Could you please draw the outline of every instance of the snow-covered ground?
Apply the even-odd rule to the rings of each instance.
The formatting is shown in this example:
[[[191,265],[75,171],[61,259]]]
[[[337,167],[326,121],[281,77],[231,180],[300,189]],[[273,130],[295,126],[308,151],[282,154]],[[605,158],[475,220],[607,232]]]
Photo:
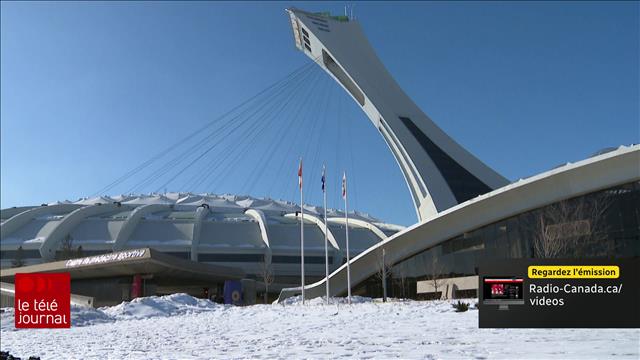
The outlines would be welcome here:
[[[15,330],[14,326],[13,309],[5,309],[0,318],[0,348],[17,357],[39,356],[43,359],[77,358],[82,359],[160,359],[289,358],[386,358],[511,359],[520,358],[543,359],[609,359],[639,359],[640,329],[478,329],[478,310],[456,313],[448,301],[421,302],[399,301],[385,303],[365,298],[356,298],[354,304],[348,305],[341,299],[332,299],[333,305],[324,305],[321,299],[314,299],[303,306],[294,300],[284,305],[260,305],[241,307],[220,305],[181,294],[169,296],[142,298],[112,307],[98,309],[72,308],[72,329]]]

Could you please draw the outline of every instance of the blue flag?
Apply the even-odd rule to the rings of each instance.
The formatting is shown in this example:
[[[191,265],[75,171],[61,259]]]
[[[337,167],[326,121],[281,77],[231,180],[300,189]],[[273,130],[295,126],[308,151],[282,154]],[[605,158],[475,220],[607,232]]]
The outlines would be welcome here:
[[[324,193],[325,189],[325,180],[326,182],[325,175],[325,166],[323,165],[322,175],[321,179],[322,185],[322,190]]]

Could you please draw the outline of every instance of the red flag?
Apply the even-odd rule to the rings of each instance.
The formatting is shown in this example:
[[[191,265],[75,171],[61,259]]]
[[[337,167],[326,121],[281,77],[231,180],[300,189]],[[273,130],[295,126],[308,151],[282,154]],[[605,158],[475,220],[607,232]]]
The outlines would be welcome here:
[[[299,184],[299,188],[302,189],[303,180],[302,179],[302,173],[303,175],[302,168],[302,157],[300,160],[298,172]]]

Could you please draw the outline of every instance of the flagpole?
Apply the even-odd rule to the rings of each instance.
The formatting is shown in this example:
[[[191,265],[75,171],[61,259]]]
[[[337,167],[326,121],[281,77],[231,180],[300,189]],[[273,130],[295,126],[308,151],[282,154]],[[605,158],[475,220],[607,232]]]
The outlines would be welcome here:
[[[305,301],[305,278],[304,255],[304,217],[303,196],[303,192],[302,169],[302,158],[300,159],[299,174],[300,201],[301,217],[300,226],[301,232],[301,277],[302,305]]]
[[[322,183],[323,197],[324,207],[324,221],[325,229],[324,233],[325,239],[325,258],[326,292],[326,304],[329,304],[330,289],[329,280],[329,276],[328,253],[328,238],[327,215],[327,201],[325,185],[326,181],[325,174],[325,167],[323,164]]]
[[[348,297],[348,303],[351,304],[351,287],[350,264],[349,241],[349,232],[348,211],[347,188],[346,175],[346,171],[343,176],[343,194],[345,209],[345,221],[346,243],[347,269],[347,275]]]

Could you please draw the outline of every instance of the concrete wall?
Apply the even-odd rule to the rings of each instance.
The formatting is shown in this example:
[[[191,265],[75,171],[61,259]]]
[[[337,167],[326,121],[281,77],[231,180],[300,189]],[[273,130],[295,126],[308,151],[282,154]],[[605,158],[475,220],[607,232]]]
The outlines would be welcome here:
[[[417,294],[431,294],[436,293],[436,289],[435,286],[437,286],[437,292],[442,292],[441,293],[441,299],[452,299],[456,298],[456,291],[463,290],[478,290],[478,283],[479,281],[478,276],[468,276],[464,277],[460,277],[439,279],[435,282],[432,280],[417,281]]]

